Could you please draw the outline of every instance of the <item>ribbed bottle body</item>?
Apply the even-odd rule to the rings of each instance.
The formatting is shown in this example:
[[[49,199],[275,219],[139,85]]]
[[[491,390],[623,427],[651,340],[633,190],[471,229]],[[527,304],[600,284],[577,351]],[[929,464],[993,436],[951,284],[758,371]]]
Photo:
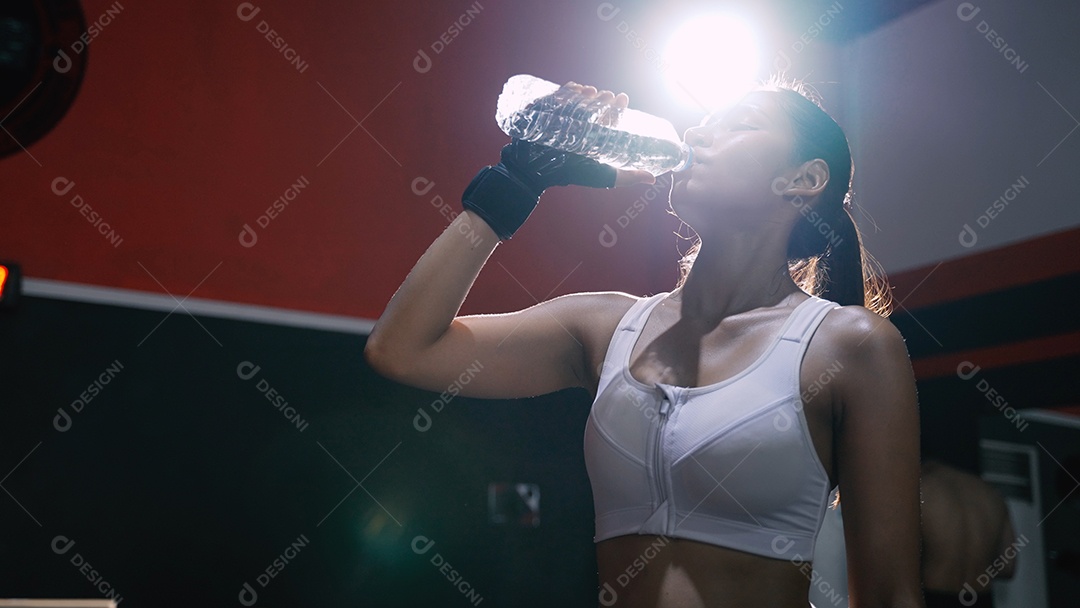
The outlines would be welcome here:
[[[689,149],[679,139],[672,125],[663,119],[630,109],[616,110],[590,99],[575,95],[554,96],[558,85],[530,76],[518,75],[508,80],[500,97],[496,118],[501,129],[511,137],[556,148],[566,152],[582,155],[619,168],[644,170],[656,175],[681,168],[688,163]]]

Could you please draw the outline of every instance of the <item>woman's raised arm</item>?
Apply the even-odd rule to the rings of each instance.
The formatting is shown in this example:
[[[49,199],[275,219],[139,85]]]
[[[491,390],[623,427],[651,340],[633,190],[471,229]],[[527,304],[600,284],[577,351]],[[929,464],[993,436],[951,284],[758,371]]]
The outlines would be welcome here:
[[[631,297],[615,294],[581,294],[560,297],[514,313],[460,317],[456,316],[477,275],[501,239],[509,238],[531,213],[544,189],[551,186],[575,184],[596,187],[610,187],[653,180],[647,171],[622,171],[586,158],[516,140],[503,148],[499,165],[482,170],[463,195],[464,210],[425,252],[378,320],[365,347],[365,358],[377,371],[397,381],[433,391],[443,391],[457,383],[460,394],[477,397],[508,398],[538,395],[573,386],[585,386],[590,379],[588,354],[597,348],[586,348],[599,323],[610,322],[612,306],[629,305]],[[468,375],[468,384],[457,380]]]
[[[457,313],[477,275],[499,241],[492,229],[471,211],[460,214],[429,248],[392,298],[368,339],[364,356],[378,372],[396,381],[434,391],[444,391],[456,383],[461,395],[494,398],[513,398],[547,393],[566,387],[583,385],[586,364],[581,322],[597,316],[606,296],[599,294],[580,294],[547,301],[516,313],[457,317]]]

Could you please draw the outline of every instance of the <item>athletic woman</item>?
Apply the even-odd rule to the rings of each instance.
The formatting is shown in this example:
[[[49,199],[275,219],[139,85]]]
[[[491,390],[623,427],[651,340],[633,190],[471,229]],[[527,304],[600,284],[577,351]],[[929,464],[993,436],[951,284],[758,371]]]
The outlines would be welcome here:
[[[826,508],[835,499],[843,500],[850,603],[853,608],[914,608],[923,606],[919,575],[919,427],[915,384],[904,341],[885,315],[883,293],[868,268],[856,226],[850,215],[853,166],[847,140],[839,126],[801,87],[773,82],[750,93],[729,111],[710,117],[684,134],[695,155],[691,168],[673,175],[670,209],[696,232],[697,242],[683,262],[683,275],[672,291],[645,298],[614,292],[568,294],[510,314],[456,316],[473,282],[493,250],[525,221],[546,187],[571,184],[608,187],[653,181],[646,172],[620,170],[518,140],[504,147],[499,165],[483,169],[463,195],[464,208],[415,266],[380,317],[367,342],[365,357],[378,372],[403,383],[440,392],[476,360],[485,366],[461,392],[479,398],[520,398],[581,386],[595,398],[585,431],[585,454],[596,510],[599,604],[633,607],[807,608],[808,587],[830,584],[812,577],[813,544]],[[570,84],[559,93],[584,95],[609,110],[626,107],[626,96]]]

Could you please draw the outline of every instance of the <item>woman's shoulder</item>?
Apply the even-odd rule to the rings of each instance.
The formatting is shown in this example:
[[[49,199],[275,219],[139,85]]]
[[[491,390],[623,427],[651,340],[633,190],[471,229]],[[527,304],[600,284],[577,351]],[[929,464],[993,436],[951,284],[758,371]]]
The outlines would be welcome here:
[[[889,319],[861,306],[851,305],[834,307],[824,318],[809,346],[810,350],[803,366],[804,378],[830,377],[827,389],[832,404],[836,415],[852,409],[871,411],[892,407],[898,399],[913,391],[914,379],[912,366],[903,337]]]
[[[610,335],[623,317],[637,304],[645,302],[650,297],[639,297],[625,292],[613,291],[599,291],[595,292],[579,292],[560,296],[548,302],[559,310],[558,314],[579,327],[583,331]]]
[[[552,301],[562,300],[565,307],[560,311],[560,315],[565,315],[567,325],[572,325],[574,334],[578,336],[583,349],[584,361],[583,380],[594,396],[610,342],[620,323],[636,304],[646,302],[650,297],[641,297],[618,291],[605,291],[601,292],[584,292],[565,295]]]
[[[879,361],[883,358],[907,357],[906,345],[903,336],[890,320],[862,306],[854,305],[843,306],[838,304],[823,319],[817,333],[823,337],[830,355],[836,358],[854,361],[863,360],[867,362]]]
[[[598,291],[596,292],[581,292],[564,295],[549,301],[555,308],[557,315],[576,328],[576,333],[582,336],[590,350],[605,350],[612,335],[619,324],[635,305],[644,303],[654,296],[639,297],[625,292],[613,291]]]
[[[595,292],[579,292],[568,294],[555,298],[551,301],[562,301],[566,304],[580,309],[584,312],[593,312],[599,314],[611,314],[618,313],[625,314],[633,305],[657,296],[636,296],[625,292],[615,291],[597,291]]]

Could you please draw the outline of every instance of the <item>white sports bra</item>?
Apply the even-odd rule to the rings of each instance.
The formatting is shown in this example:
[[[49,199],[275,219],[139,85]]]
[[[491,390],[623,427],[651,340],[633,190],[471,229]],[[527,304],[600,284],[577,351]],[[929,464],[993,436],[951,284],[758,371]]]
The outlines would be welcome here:
[[[829,478],[815,450],[803,411],[799,373],[808,342],[827,313],[840,305],[814,296],[796,306],[780,332],[756,361],[735,376],[713,385],[689,388],[664,384],[646,385],[630,375],[631,352],[651,311],[667,294],[662,293],[636,302],[621,320],[610,341],[595,400],[586,424],[584,441],[586,465],[594,496],[596,542],[625,534],[649,534],[690,539],[776,559],[812,559],[814,545],[831,493]]]

